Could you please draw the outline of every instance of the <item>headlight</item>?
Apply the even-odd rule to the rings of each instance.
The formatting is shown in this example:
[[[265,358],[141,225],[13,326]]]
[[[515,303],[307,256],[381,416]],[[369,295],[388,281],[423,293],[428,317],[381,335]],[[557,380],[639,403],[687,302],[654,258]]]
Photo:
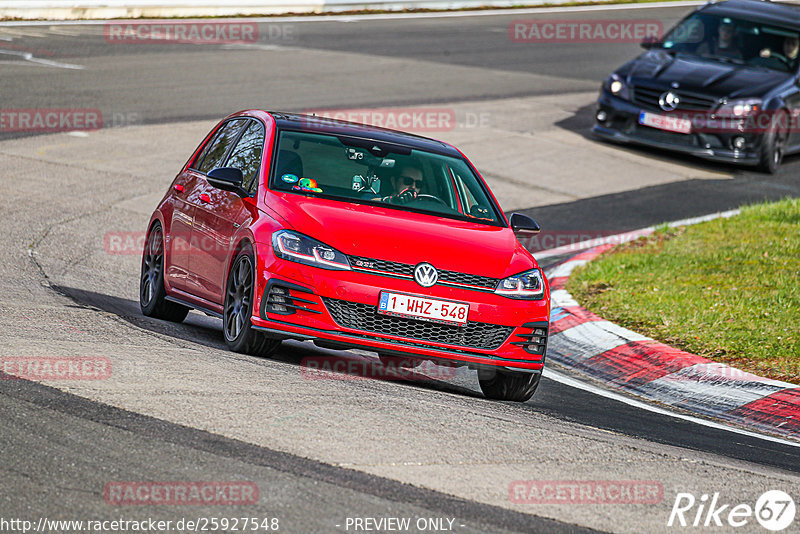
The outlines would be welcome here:
[[[628,87],[623,79],[615,73],[608,77],[604,84],[605,89],[611,92],[615,96],[625,99],[628,99],[629,95]]]
[[[761,99],[745,99],[743,100],[736,100],[722,104],[717,110],[716,114],[722,116],[745,117],[757,112],[762,108],[763,103]]]
[[[299,233],[287,230],[281,230],[274,233],[272,237],[273,248],[277,257],[287,260],[321,268],[335,270],[351,270],[349,261],[344,254],[314,239]]]
[[[515,299],[536,300],[542,299],[544,295],[544,284],[542,275],[540,269],[533,269],[504,279],[499,282],[495,292],[496,294]]]

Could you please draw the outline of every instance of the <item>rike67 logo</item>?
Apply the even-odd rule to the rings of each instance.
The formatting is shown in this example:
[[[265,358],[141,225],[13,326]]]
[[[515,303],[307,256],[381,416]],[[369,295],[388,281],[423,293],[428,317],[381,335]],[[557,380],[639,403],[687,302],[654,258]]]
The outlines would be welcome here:
[[[667,523],[667,527],[721,527],[725,526],[736,527],[745,527],[744,531],[753,532],[753,518],[765,529],[775,532],[783,531],[793,523],[796,513],[795,502],[789,494],[780,490],[771,490],[762,494],[756,501],[754,507],[747,503],[729,504],[720,499],[720,494],[716,492],[711,496],[704,494],[698,499],[692,493],[678,493]]]

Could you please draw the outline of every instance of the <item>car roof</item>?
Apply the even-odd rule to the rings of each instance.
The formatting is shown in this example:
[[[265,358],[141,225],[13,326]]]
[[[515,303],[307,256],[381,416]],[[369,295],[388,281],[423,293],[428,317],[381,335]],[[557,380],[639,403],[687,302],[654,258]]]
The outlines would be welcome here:
[[[323,117],[292,113],[270,111],[269,113],[274,119],[279,130],[283,129],[334,135],[341,135],[362,138],[409,147],[415,149],[461,158],[461,154],[453,147],[440,141],[408,133]]]
[[[800,6],[772,2],[767,0],[728,0],[717,3],[709,3],[700,9],[705,13],[721,16],[728,16],[800,30]]]

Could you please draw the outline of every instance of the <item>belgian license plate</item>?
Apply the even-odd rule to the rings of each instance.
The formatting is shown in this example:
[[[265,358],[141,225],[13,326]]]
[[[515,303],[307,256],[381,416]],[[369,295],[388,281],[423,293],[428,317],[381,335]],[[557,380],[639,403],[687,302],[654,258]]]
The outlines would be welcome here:
[[[639,116],[639,123],[646,126],[668,131],[687,134],[691,132],[692,125],[690,120],[671,116],[649,113],[642,111]]]
[[[391,292],[381,291],[378,312],[384,314],[425,320],[440,323],[462,326],[466,325],[469,308],[469,304]]]

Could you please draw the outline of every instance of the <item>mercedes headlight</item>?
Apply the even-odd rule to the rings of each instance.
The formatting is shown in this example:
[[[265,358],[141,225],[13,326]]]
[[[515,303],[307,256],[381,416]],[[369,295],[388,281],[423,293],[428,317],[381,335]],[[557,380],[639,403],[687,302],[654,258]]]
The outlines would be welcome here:
[[[761,99],[741,99],[723,103],[717,110],[716,114],[721,116],[746,117],[757,112],[762,109],[763,103]]]
[[[502,296],[515,299],[534,300],[539,300],[543,298],[544,294],[544,282],[542,274],[539,269],[533,269],[504,279],[499,282],[497,287],[495,293]]]
[[[286,230],[281,230],[274,233],[272,237],[273,248],[276,256],[283,259],[321,268],[335,270],[351,270],[350,262],[344,254],[321,242],[297,232]]]

